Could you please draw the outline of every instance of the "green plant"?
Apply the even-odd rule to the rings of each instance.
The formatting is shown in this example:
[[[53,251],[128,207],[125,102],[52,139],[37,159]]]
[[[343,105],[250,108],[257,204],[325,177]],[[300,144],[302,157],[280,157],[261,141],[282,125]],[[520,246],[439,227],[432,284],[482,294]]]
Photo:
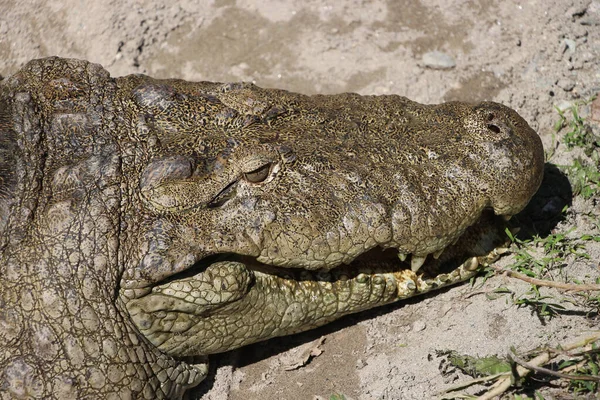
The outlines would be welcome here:
[[[574,194],[579,195],[587,199],[597,195],[600,189],[600,136],[595,135],[592,129],[581,116],[580,111],[580,107],[591,103],[595,98],[595,96],[585,101],[580,101],[565,109],[556,108],[560,119],[554,124],[553,143],[552,147],[546,154],[547,159],[551,158],[554,154],[555,148],[555,133],[558,134],[563,130],[567,131],[562,135],[562,140],[566,147],[570,150],[576,147],[581,148],[589,160],[584,160],[580,157],[576,158],[571,165],[558,166],[566,172],[572,185]]]
[[[565,166],[558,166],[568,174],[573,190],[573,194],[576,196],[581,195],[585,200],[597,195],[600,189],[600,169],[593,165],[588,164],[580,158],[576,158],[571,165]]]
[[[600,382],[600,367],[598,358],[600,354],[600,331],[593,331],[588,335],[559,345],[553,348],[546,345],[520,355],[512,346],[507,358],[492,356],[482,358],[460,355],[453,351],[437,351],[438,357],[446,357],[450,365],[460,369],[465,373],[476,378],[456,384],[446,390],[441,399],[460,398],[472,398],[470,394],[460,393],[447,394],[475,385],[484,385],[488,386],[482,398],[490,399],[501,395],[511,389],[515,391],[514,399],[530,399],[524,394],[533,381],[539,382],[540,376],[544,376],[548,379],[564,383],[574,395],[585,395],[597,393]],[[544,396],[537,389],[534,394],[535,400],[543,400]],[[484,364],[486,368],[472,368],[478,364]],[[532,377],[534,371],[538,376]],[[464,368],[466,362],[469,368]]]
[[[541,295],[538,286],[532,285],[531,289],[526,293],[513,300],[515,305],[519,307],[528,307],[532,309],[532,313],[535,313],[536,315],[541,321],[548,320],[566,310],[566,308],[557,302],[549,301],[556,299],[552,296],[547,296]]]
[[[576,259],[589,259],[590,255],[586,253],[584,244],[582,242],[600,240],[600,236],[584,235],[579,239],[571,238],[568,235],[574,230],[572,229],[564,233],[554,233],[545,237],[535,236],[530,240],[521,240],[517,238],[507,229],[506,233],[512,243],[515,256],[515,262],[508,267],[531,277],[542,277],[548,272],[559,268],[565,265],[566,258],[570,256]],[[539,252],[543,255],[534,255]]]
[[[511,290],[505,287],[497,288],[488,298],[509,294],[513,303],[519,307],[529,307],[536,316],[543,322],[552,318],[565,311],[564,303],[569,303],[583,308],[588,315],[596,315],[598,310],[597,299],[590,294],[578,295],[584,299],[579,301],[576,297],[558,298],[540,293],[540,288],[536,283],[549,277],[553,282],[556,274],[564,274],[564,268],[571,259],[590,259],[590,255],[586,251],[584,243],[588,241],[600,242],[600,235],[585,234],[578,238],[569,237],[573,230],[563,233],[559,232],[543,237],[536,236],[529,240],[521,240],[515,237],[507,230],[507,234],[512,243],[512,248],[514,256],[514,261],[507,269],[531,278],[530,289],[525,293],[518,296]],[[582,284],[575,280],[574,284]]]
[[[598,392],[600,388],[598,380],[577,379],[576,376],[581,375],[582,377],[589,376],[594,376],[598,377],[600,373],[600,343],[593,342],[590,350],[580,353],[578,357],[565,360],[558,365],[558,370],[570,370],[570,374],[574,376],[569,382],[569,391],[579,395]]]
[[[567,127],[567,131],[563,136],[563,140],[568,149],[572,149],[576,147],[584,148],[584,152],[588,157],[592,157],[595,164],[599,161],[598,156],[594,150],[600,147],[600,138],[595,135],[590,127],[580,115],[580,107],[588,104],[595,100],[595,96],[587,100],[577,102],[565,109],[555,108],[559,115],[559,120],[554,124],[554,129],[557,134]]]
[[[563,137],[565,145],[570,149],[577,147],[583,147],[586,143],[585,137],[588,133],[586,127],[584,119],[580,117],[579,110],[579,104],[576,103],[566,109],[562,110],[556,106],[555,108],[559,115],[559,120],[554,124],[554,129],[557,133],[567,127],[568,127],[568,131]],[[571,115],[569,118],[566,113],[570,111]]]

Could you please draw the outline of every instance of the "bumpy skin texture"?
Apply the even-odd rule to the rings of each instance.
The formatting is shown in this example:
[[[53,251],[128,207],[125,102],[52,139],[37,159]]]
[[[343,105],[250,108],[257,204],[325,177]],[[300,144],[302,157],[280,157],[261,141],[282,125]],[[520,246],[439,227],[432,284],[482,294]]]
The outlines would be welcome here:
[[[0,219],[2,260],[0,266],[0,391],[3,398],[135,397],[176,398],[203,378],[207,365],[189,365],[170,357],[216,353],[260,340],[309,329],[347,314],[414,295],[473,276],[478,264],[494,257],[493,247],[501,243],[496,215],[514,215],[522,209],[537,189],[542,179],[543,153],[539,138],[515,112],[496,103],[421,105],[399,96],[307,96],[245,84],[193,83],[174,80],[159,81],[141,75],[112,79],[101,67],[81,61],[52,58],[32,62],[0,85]]]
[[[125,137],[129,128],[117,91],[117,85],[100,66],[73,60],[48,59],[31,62],[0,85],[1,199],[2,223],[0,274],[0,399],[137,398],[179,398],[186,389],[197,384],[207,372],[203,366],[195,367],[172,359],[147,342],[132,324],[118,295],[119,280],[123,270],[122,240],[126,234],[124,212],[128,207],[129,183],[123,178],[128,166],[123,162],[121,137]]]

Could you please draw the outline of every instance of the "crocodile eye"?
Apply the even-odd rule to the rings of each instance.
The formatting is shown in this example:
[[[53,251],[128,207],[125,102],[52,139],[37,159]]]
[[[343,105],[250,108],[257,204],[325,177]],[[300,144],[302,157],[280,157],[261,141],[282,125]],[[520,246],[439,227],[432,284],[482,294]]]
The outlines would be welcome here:
[[[250,172],[244,173],[244,177],[246,181],[253,183],[258,183],[262,182],[267,179],[271,168],[272,163],[268,163]]]

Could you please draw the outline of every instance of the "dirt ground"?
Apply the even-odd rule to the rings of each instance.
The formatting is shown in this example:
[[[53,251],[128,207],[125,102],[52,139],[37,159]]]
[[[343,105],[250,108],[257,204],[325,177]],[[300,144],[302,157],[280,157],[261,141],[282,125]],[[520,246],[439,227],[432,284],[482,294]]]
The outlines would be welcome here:
[[[452,100],[495,100],[515,108],[541,136],[553,164],[570,165],[577,156],[587,159],[581,149],[567,150],[561,133],[554,135],[553,125],[559,118],[557,111],[600,92],[600,0],[555,0],[501,1],[483,0],[307,0],[226,0],[165,2],[134,0],[83,1],[79,0],[15,1],[0,0],[0,74],[8,77],[30,59],[54,55],[86,59],[103,65],[115,76],[136,73],[193,80],[251,81],[260,86],[276,87],[309,94],[352,91],[364,94],[401,94],[419,102],[436,103]],[[474,285],[464,284],[430,296],[349,317],[313,332],[269,341],[211,358],[211,374],[191,396],[204,399],[327,399],[336,392],[350,399],[432,399],[442,390],[466,378],[455,370],[449,372],[435,351],[449,349],[472,355],[506,355],[512,345],[522,352],[546,344],[556,344],[598,328],[598,314],[566,301],[561,303],[567,310],[550,319],[537,317],[530,307],[518,307],[509,294],[490,296],[493,290],[505,286],[517,298],[529,290],[529,284],[500,275],[485,281],[480,277]],[[544,186],[552,193],[528,211],[548,221],[571,203],[561,222],[548,224],[548,228],[576,239],[586,234],[600,235],[600,200],[598,194],[586,200],[557,187],[566,175],[559,173],[546,179]],[[562,270],[553,271],[556,281],[593,283],[600,275],[600,242],[582,241],[590,258],[567,257]],[[595,133],[599,134],[600,102],[579,108]],[[571,398],[564,388],[541,387],[545,399]],[[574,296],[553,289],[541,288],[542,295],[554,296],[554,302]],[[515,261],[514,255],[503,258],[497,265],[507,266]],[[306,363],[300,363],[312,351],[313,357]]]

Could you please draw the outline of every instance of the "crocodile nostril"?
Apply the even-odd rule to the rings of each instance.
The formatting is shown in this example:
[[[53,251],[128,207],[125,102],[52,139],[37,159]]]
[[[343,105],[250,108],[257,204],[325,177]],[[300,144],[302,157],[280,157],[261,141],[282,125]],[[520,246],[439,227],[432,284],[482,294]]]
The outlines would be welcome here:
[[[497,134],[500,133],[501,130],[500,129],[497,125],[493,124],[489,124],[487,125],[488,129]]]
[[[489,114],[488,112],[487,119],[488,121],[492,121],[495,117],[495,114],[490,112]]]

